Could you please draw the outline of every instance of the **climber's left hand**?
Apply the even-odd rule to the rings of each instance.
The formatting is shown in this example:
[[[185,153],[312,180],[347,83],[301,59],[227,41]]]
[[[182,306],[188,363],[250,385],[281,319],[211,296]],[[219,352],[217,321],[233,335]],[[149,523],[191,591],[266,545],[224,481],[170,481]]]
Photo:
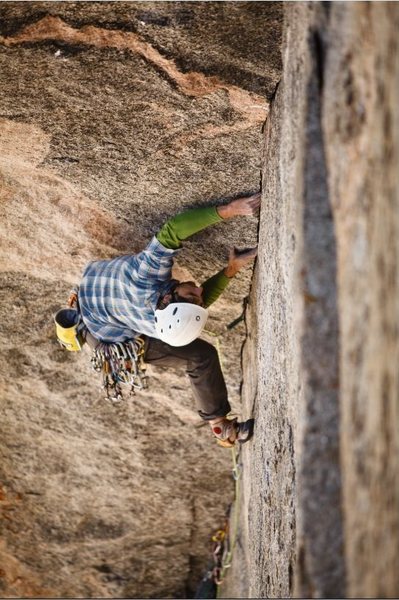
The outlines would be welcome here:
[[[258,247],[247,249],[241,251],[235,248],[230,251],[230,253],[227,267],[224,270],[224,274],[228,277],[233,277],[236,273],[253,260],[257,257]]]

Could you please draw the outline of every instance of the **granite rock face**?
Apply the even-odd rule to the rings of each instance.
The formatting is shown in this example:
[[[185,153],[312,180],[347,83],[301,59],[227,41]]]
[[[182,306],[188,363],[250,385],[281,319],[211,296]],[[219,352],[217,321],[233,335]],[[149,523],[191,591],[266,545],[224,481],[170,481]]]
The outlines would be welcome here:
[[[283,75],[272,103],[266,129],[263,162],[263,198],[259,237],[260,252],[247,315],[248,336],[244,354],[244,403],[257,419],[254,442],[243,450],[243,479],[239,534],[233,566],[223,588],[224,597],[397,597],[399,593],[398,380],[399,268],[398,253],[399,221],[399,57],[398,36],[399,12],[396,3],[332,3],[286,3],[283,40]]]
[[[9,3],[0,3],[0,43],[1,313],[1,445],[0,508],[3,517],[0,551],[0,595],[10,597],[185,597],[192,594],[209,557],[210,535],[220,526],[232,496],[229,453],[216,446],[207,428],[202,428],[183,371],[151,370],[151,389],[116,407],[103,401],[98,376],[91,371],[88,352],[82,356],[68,355],[55,342],[52,315],[62,306],[88,260],[139,251],[167,218],[188,207],[212,204],[260,189],[262,128],[281,70],[280,54],[282,15],[280,3],[47,2]],[[176,264],[176,277],[203,280],[224,266],[230,246],[252,246],[257,240],[257,218],[222,223],[188,241]],[[246,329],[242,322],[230,331],[225,326],[241,315],[253,272],[250,268],[238,276],[212,310],[208,339],[220,342],[229,393],[235,410],[240,413],[241,349]]]
[[[2,388],[0,508],[3,516],[0,581],[3,596],[180,597],[191,595],[208,558],[210,534],[221,525],[233,495],[229,453],[217,447],[199,422],[182,371],[151,371],[151,390],[115,408],[103,401],[87,356],[67,356],[54,341],[52,318],[89,259],[140,250],[167,217],[184,208],[217,202],[258,189],[261,171],[263,198],[259,227],[256,219],[223,223],[187,242],[176,264],[176,277],[202,279],[223,266],[229,247],[259,244],[257,267],[239,275],[212,310],[209,339],[220,344],[229,392],[236,412],[257,418],[254,440],[242,448],[237,518],[238,527],[232,565],[219,592],[223,597],[395,597],[399,595],[399,483],[398,478],[399,240],[399,90],[398,7],[396,3],[248,2],[1,3],[1,115],[0,128],[1,226]],[[225,327],[242,314],[246,295],[245,321],[230,330]]]

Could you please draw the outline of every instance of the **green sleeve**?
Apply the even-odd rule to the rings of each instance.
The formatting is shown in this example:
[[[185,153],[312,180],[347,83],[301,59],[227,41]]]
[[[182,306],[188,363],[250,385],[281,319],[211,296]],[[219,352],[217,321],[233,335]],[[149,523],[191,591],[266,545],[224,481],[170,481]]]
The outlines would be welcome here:
[[[217,223],[223,220],[219,215],[215,207],[202,207],[183,212],[168,220],[161,229],[156,236],[159,242],[165,247],[169,249],[177,249],[181,247],[181,242],[196,233],[209,226]]]
[[[222,270],[207,280],[202,284],[203,290],[203,294],[204,306],[208,307],[214,302],[215,302],[225,289],[231,280],[232,278],[227,277]]]

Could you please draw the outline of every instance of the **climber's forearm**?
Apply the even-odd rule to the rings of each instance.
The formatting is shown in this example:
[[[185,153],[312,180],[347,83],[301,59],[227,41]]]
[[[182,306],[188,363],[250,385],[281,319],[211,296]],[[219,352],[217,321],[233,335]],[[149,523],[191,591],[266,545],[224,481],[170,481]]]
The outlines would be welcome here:
[[[223,220],[238,216],[247,216],[255,214],[260,205],[260,192],[251,196],[236,199],[225,205],[217,207],[203,207],[190,210],[183,212],[168,220],[156,236],[159,242],[165,247],[171,249],[177,249],[181,247],[181,242],[198,232],[211,225],[218,223]]]
[[[240,252],[236,250],[230,252],[229,260],[227,266],[202,284],[203,290],[203,299],[205,307],[208,307],[217,300],[234,276],[244,267],[248,264],[253,261],[257,254],[257,247]]]
[[[223,270],[224,275],[228,278],[232,278],[237,274],[241,267],[237,266],[239,265],[232,264],[228,264]]]
[[[181,247],[181,242],[186,239],[209,226],[221,222],[222,218],[215,207],[202,207],[183,212],[168,220],[156,236],[158,240],[164,247],[172,249],[177,249]]]
[[[203,296],[204,306],[208,307],[217,300],[226,288],[230,281],[229,275],[228,277],[225,272],[227,268],[217,273],[207,280],[202,284],[203,290]]]

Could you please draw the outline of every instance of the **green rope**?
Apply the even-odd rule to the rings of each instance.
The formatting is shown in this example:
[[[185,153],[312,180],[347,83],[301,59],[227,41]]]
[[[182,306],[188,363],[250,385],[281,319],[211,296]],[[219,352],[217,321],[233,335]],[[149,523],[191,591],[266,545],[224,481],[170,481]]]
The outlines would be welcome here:
[[[221,367],[222,372],[224,372],[224,362],[221,349],[220,340],[220,335],[224,335],[222,334],[217,334],[211,331],[207,330],[204,329],[203,332],[215,338],[215,345]]]
[[[220,577],[222,584],[227,570],[231,566],[235,547],[237,541],[237,537],[239,524],[239,503],[241,487],[240,484],[240,475],[237,463],[237,454],[234,446],[232,449],[233,475],[235,482],[234,512],[233,523],[231,529],[231,536],[229,530],[230,546],[222,565]]]
[[[232,527],[229,526],[229,533],[228,537],[229,541],[229,549],[226,555],[223,559],[222,566],[220,573],[220,578],[221,582],[217,587],[217,592],[216,597],[219,598],[221,586],[225,577],[227,569],[231,566],[233,558],[234,549],[236,544],[239,524],[239,503],[241,487],[240,482],[241,472],[237,460],[239,454],[236,450],[236,446],[231,447],[232,457],[232,462],[233,466],[232,471],[235,482],[235,490],[233,506],[234,506],[234,515]],[[203,331],[215,338],[215,344],[222,371],[224,371],[224,364],[220,341],[220,335],[217,334],[208,330]]]

